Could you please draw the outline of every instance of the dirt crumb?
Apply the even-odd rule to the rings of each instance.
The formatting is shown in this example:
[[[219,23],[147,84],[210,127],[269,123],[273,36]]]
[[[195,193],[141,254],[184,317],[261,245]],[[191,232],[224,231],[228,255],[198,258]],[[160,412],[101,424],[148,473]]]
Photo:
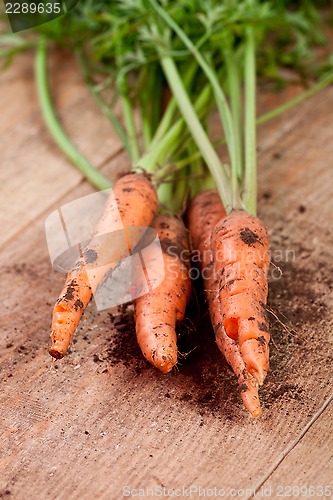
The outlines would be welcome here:
[[[248,228],[246,228],[241,231],[240,232],[240,237],[241,239],[246,245],[251,246],[252,246],[258,242],[260,242],[258,235]]]

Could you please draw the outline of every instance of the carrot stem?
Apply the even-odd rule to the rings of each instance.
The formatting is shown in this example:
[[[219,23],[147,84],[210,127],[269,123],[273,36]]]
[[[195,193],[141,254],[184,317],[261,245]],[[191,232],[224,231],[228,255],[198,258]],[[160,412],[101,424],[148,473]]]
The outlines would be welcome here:
[[[104,114],[110,122],[126,150],[130,155],[130,149],[127,137],[125,132],[120,122],[113,111],[107,104],[101,96],[97,86],[94,83],[88,68],[87,62],[82,52],[76,51],[76,56],[79,62],[83,76],[90,92]]]
[[[333,74],[331,71],[317,83],[312,87],[301,93],[295,97],[291,99],[285,103],[257,118],[257,124],[261,124],[266,122],[270,120],[291,109],[317,93],[329,85],[333,83]]]
[[[221,119],[224,130],[231,163],[232,165],[237,161],[235,155],[235,143],[233,129],[232,117],[224,92],[219,84],[218,79],[212,66],[209,65],[196,46],[192,42],[181,28],[170,16],[163,8],[159,6],[155,0],[149,0],[149,1],[158,14],[177,35],[187,48],[190,51],[205,74],[213,89],[217,106]]]
[[[164,113],[155,133],[149,148],[151,150],[156,146],[166,133],[171,125],[177,110],[177,103],[173,95]],[[187,70],[183,79],[185,86],[189,85],[195,73],[197,66],[196,64],[191,64]]]
[[[239,70],[234,54],[233,56],[229,50],[225,52],[225,60],[227,71],[231,111],[233,123],[235,142],[235,154],[237,155],[236,168],[237,179],[241,181],[243,172],[242,155],[242,143],[241,124],[241,105],[242,101],[241,94],[241,86]],[[235,185],[239,183],[234,180]]]
[[[133,111],[130,100],[128,94],[127,83],[125,74],[121,77],[120,84],[122,89],[121,94],[121,99],[125,126],[128,136],[128,140],[130,148],[130,156],[133,163],[135,163],[140,157],[140,152],[137,138],[137,134],[134,121]]]
[[[47,44],[43,36],[41,37],[37,46],[35,65],[35,69],[37,92],[43,117],[49,131],[52,137],[58,146],[67,157],[86,178],[94,186],[98,189],[102,190],[110,188],[112,184],[97,168],[92,165],[89,161],[75,146],[68,137],[61,125],[55,113],[48,87],[47,74]]]
[[[179,137],[184,127],[185,123],[181,116],[170,128],[166,130],[164,134],[156,144],[152,147],[154,140],[151,146],[145,154],[137,161],[136,165],[146,169],[149,172],[154,172],[154,177],[161,178],[159,175],[160,168],[156,168],[164,164],[168,156],[170,157],[179,143]],[[210,89],[209,85],[206,85],[197,98],[194,104],[194,108],[197,114],[201,115],[204,109],[206,108],[208,100],[210,96]]]
[[[161,64],[170,87],[174,94],[181,112],[186,123],[192,134],[194,139],[216,182],[217,188],[225,206],[231,209],[232,203],[228,187],[229,181],[227,174],[220,161],[217,154],[208,137],[191,103],[173,59],[168,56],[161,54]]]
[[[253,215],[256,215],[257,199],[257,183],[256,148],[256,74],[255,51],[255,36],[253,26],[247,27],[245,51],[245,72],[244,76],[245,98],[245,125],[244,129],[245,157],[244,199],[244,203],[247,211]]]
[[[148,108],[150,103],[150,98],[145,94],[143,94],[140,100],[141,112],[140,114],[141,116],[142,135],[143,139],[144,149],[147,150],[151,142],[152,136],[151,125],[151,115],[148,117],[143,111],[143,110]]]
[[[159,165],[159,164],[163,163],[166,155],[170,155],[172,151],[171,148],[177,139],[181,132],[184,125],[183,120],[178,120],[166,133],[161,139],[159,143],[152,150],[148,150],[148,152],[143,154],[143,156],[136,162],[135,166],[141,167],[151,173],[155,171]]]
[[[277,117],[287,111],[302,103],[302,102],[311,97],[326,87],[333,83],[333,73],[331,72],[320,81],[312,87],[297,96],[278,106],[272,110],[258,117],[256,120],[257,125],[265,123]],[[181,169],[198,159],[202,156],[200,151],[196,151],[196,152],[172,164],[172,171],[176,171]],[[161,179],[167,176],[171,169],[171,165],[166,165],[157,171],[154,177],[157,179]],[[225,138],[222,137],[212,142],[216,147],[225,143]]]
[[[177,104],[174,98],[172,98],[165,112],[164,113],[162,118],[149,146],[149,150],[152,150],[159,142],[164,136],[168,130],[174,118],[175,112],[177,108]]]

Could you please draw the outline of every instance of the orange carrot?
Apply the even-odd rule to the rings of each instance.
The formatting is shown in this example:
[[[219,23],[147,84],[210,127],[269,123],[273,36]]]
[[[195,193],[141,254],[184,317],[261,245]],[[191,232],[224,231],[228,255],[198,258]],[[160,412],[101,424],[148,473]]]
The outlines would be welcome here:
[[[224,355],[227,361],[231,366],[238,379],[241,391],[241,396],[245,406],[254,416],[260,416],[261,410],[258,395],[258,383],[255,377],[249,373],[243,358],[238,341],[229,337],[224,329],[223,318],[221,310],[219,292],[219,273],[216,272],[213,255],[211,247],[211,241],[215,226],[226,214],[220,198],[216,190],[211,189],[200,193],[193,199],[188,212],[188,222],[194,248],[198,250],[200,254],[200,265],[212,323],[214,330],[217,344],[220,350]]]
[[[64,356],[68,348],[71,339],[86,307],[95,292],[109,271],[114,268],[121,259],[127,256],[132,244],[136,245],[135,237],[130,238],[129,229],[134,226],[149,226],[157,209],[157,197],[154,187],[145,175],[129,173],[116,181],[105,206],[103,213],[92,238],[82,255],[68,275],[63,289],[54,307],[51,334],[52,345],[49,351],[52,356],[58,359]],[[103,244],[103,237],[118,230],[118,235],[122,235],[126,245],[119,241],[113,241],[111,245]],[[88,278],[87,270],[91,271]]]
[[[266,230],[259,219],[242,210],[233,210],[230,214],[219,221],[215,227],[211,242],[214,258],[215,269],[218,277],[219,300],[224,329],[228,336],[238,342],[241,354],[248,372],[255,377],[259,385],[262,385],[267,373],[269,364],[269,354],[268,343],[270,339],[266,315],[266,308],[268,288],[267,279],[267,273],[269,265],[269,245]]]
[[[164,373],[170,372],[177,362],[177,349],[176,322],[184,318],[186,306],[190,295],[191,284],[185,259],[189,257],[189,245],[187,231],[181,220],[171,215],[160,215],[154,218],[152,226],[157,231],[160,241],[163,254],[165,277],[160,285],[135,301],[135,309],[136,331],[138,343],[146,359]]]

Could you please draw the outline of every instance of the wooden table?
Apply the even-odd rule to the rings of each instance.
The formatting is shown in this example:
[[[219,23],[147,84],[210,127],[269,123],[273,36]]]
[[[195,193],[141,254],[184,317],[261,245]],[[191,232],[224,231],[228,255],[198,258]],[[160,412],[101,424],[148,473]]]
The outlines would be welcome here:
[[[261,393],[263,416],[255,421],[242,407],[234,377],[215,346],[207,314],[203,307],[197,312],[201,319],[197,332],[188,327],[182,350],[193,350],[173,373],[163,377],[141,357],[136,343],[130,307],[127,315],[97,313],[93,303],[89,306],[67,357],[55,363],[48,354],[51,310],[64,278],[51,270],[43,224],[49,213],[65,203],[94,191],[57,149],[44,126],[36,99],[33,77],[33,57],[29,55],[20,56],[0,80],[1,138],[0,262],[2,267],[1,292],[1,420],[0,491],[3,497],[42,499],[118,499],[128,492],[122,488],[219,488],[220,495],[244,498],[262,497],[262,486],[272,498],[289,493],[288,486],[311,487],[330,486],[333,475],[332,396],[332,362],[333,192],[332,173],[333,151],[333,88],[329,88],[259,129],[259,214],[269,228],[272,250],[273,267],[270,280],[271,342],[271,369]],[[73,62],[66,53],[52,56],[51,70],[55,101],[64,126],[80,149],[109,177],[128,165],[128,160],[110,126],[88,94]],[[292,88],[278,95],[265,94],[259,98],[261,110],[268,109],[295,94]],[[200,496],[192,490],[192,499]]]

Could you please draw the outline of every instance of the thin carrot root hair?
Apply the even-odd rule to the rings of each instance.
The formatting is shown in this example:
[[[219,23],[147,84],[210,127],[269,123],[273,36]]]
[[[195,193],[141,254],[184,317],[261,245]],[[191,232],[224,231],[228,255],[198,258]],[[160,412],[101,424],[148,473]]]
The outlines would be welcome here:
[[[162,251],[165,275],[161,284],[135,300],[135,315],[137,340],[143,354],[148,361],[164,373],[169,373],[177,363],[178,356],[177,345],[176,324],[184,318],[186,306],[190,297],[191,283],[188,273],[186,256],[189,256],[189,244],[187,231],[181,220],[171,215],[160,215],[154,218],[152,226],[156,230],[159,237]]]
[[[64,287],[55,305],[53,312],[51,339],[52,343],[49,353],[56,359],[62,358],[66,353],[73,335],[78,325],[84,311],[99,286],[105,278],[106,274],[112,270],[120,260],[127,256],[130,250],[129,243],[136,244],[135,237],[129,235],[129,229],[134,226],[144,227],[149,226],[157,210],[157,197],[155,189],[146,175],[130,173],[123,176],[116,181],[105,206],[103,213],[92,238],[82,255],[68,274]],[[101,244],[101,236],[117,231],[125,231],[126,245],[114,245],[106,249],[106,245]],[[87,269],[93,270],[88,276]],[[107,260],[104,259],[107,253]]]

